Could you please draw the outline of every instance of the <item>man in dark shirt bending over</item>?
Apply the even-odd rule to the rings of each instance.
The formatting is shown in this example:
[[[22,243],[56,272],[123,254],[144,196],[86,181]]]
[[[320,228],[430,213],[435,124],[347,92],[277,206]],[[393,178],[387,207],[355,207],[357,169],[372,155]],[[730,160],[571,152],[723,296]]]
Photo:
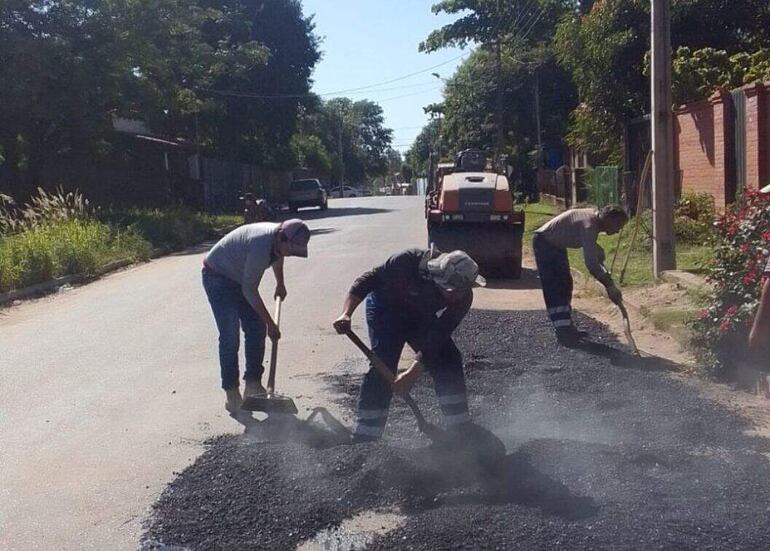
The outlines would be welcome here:
[[[360,393],[354,441],[376,440],[381,437],[385,427],[392,393],[407,394],[426,367],[432,376],[438,400],[448,427],[457,427],[470,422],[461,354],[452,340],[452,333],[470,309],[473,298],[472,287],[487,284],[478,274],[478,266],[466,253],[459,251],[440,254],[434,259],[429,251],[410,249],[393,256],[384,263],[361,275],[351,287],[341,315],[333,324],[337,332],[343,334],[350,329],[351,316],[359,304],[366,298],[366,316],[372,350],[395,374],[404,345],[408,342],[418,355],[408,370],[399,375],[392,387],[372,368],[365,376]]]

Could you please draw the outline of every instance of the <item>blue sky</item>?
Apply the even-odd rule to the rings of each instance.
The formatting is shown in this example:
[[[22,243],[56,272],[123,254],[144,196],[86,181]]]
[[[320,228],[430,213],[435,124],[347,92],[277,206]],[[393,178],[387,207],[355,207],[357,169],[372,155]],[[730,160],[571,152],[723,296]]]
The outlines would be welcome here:
[[[423,106],[441,100],[441,82],[430,74],[435,71],[445,78],[451,75],[462,59],[457,59],[469,50],[446,49],[429,55],[418,51],[418,44],[434,29],[452,20],[444,14],[435,16],[430,10],[433,0],[303,0],[305,15],[315,14],[316,32],[322,39],[321,48],[323,56],[314,73],[314,91],[321,94],[377,85],[354,93],[339,94],[355,99],[370,99],[379,103],[383,107],[386,125],[394,130],[393,146],[402,152],[407,150],[427,119],[422,110]],[[400,78],[417,72],[421,73],[405,78]],[[442,66],[427,70],[445,62]]]

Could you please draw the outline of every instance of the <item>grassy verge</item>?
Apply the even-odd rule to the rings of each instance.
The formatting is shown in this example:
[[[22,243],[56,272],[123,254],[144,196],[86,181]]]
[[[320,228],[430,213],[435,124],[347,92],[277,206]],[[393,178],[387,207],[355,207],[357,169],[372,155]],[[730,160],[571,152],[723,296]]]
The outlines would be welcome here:
[[[623,282],[623,286],[629,287],[650,285],[654,283],[652,268],[652,250],[644,229],[640,229],[637,241],[630,255]],[[679,270],[702,274],[713,257],[713,247],[706,245],[678,244],[677,249],[677,265]],[[631,220],[619,242],[618,236],[608,236],[601,233],[597,242],[605,249],[607,269],[610,269],[615,250],[619,249],[613,272],[618,282],[626,255],[631,244],[631,237],[634,220]],[[525,227],[525,247],[531,247],[531,238],[535,230],[557,213],[557,208],[543,204],[528,204],[525,209],[526,214]],[[569,249],[570,266],[587,275],[587,271],[581,249]]]
[[[176,250],[216,237],[216,230],[237,225],[242,222],[242,218],[234,215],[220,215],[216,216],[192,211],[184,208],[168,210],[133,209],[117,211],[104,211],[99,213],[99,219],[115,227],[123,227],[131,229],[141,236],[154,247],[161,247]]]
[[[62,276],[77,274],[92,274],[112,262],[119,260],[141,261],[149,258],[153,248],[161,247],[177,250],[217,236],[216,230],[239,224],[241,220],[239,216],[215,216],[198,213],[185,209],[176,209],[168,211],[134,209],[126,211],[103,211],[92,217],[47,221],[19,233],[0,235],[0,293],[47,281]]]
[[[90,274],[107,264],[117,260],[128,259],[138,261],[149,257],[152,247],[135,232],[128,230],[118,230],[98,221],[75,219],[44,224],[18,234],[0,237],[0,293],[71,274]]]

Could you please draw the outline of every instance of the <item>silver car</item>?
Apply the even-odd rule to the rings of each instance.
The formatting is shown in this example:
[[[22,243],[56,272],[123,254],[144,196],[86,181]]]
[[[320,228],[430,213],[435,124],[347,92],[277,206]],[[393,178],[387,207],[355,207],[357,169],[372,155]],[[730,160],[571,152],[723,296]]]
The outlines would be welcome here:
[[[291,211],[295,211],[300,208],[313,206],[317,206],[322,210],[326,210],[328,206],[328,199],[326,190],[325,190],[318,179],[304,179],[292,181],[289,186],[288,206]]]

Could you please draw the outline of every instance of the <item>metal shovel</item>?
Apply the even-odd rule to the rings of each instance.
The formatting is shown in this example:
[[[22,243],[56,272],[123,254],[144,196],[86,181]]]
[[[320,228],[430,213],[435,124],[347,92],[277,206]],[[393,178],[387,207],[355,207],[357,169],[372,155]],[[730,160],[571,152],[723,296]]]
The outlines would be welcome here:
[[[281,395],[275,393],[275,379],[277,366],[278,350],[278,340],[272,340],[270,368],[266,395],[247,396],[242,403],[241,409],[251,411],[258,411],[268,413],[273,413],[296,414],[298,410],[293,400],[289,397]],[[275,321],[276,325],[280,326],[281,307],[282,301],[280,297],[276,297]]]
[[[636,356],[641,356],[640,352],[636,344],[632,334],[630,321],[628,313],[626,307],[621,300],[617,305],[622,315],[624,323],[624,332],[626,337]]]
[[[445,432],[425,419],[413,398],[408,393],[401,396],[414,415],[417,421],[418,429],[429,438],[436,443],[443,442],[448,438]],[[395,376],[379,358],[352,330],[348,330],[345,334],[364,354],[378,373],[391,385],[395,382]]]

